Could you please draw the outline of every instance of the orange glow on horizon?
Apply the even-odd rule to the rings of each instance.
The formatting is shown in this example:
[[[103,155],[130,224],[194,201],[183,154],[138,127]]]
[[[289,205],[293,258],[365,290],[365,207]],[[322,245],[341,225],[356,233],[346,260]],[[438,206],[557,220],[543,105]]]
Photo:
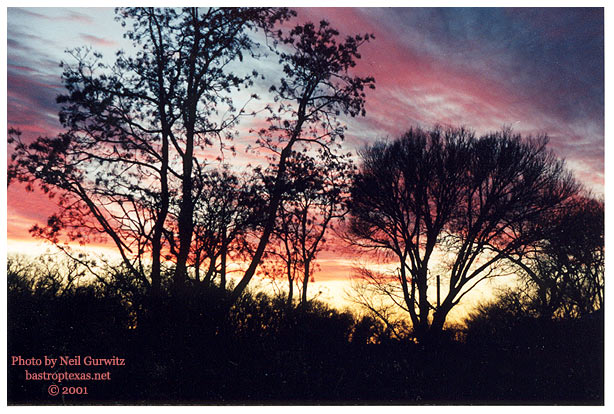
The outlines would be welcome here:
[[[395,267],[394,263],[387,265],[374,262],[367,262],[363,259],[358,260],[346,251],[341,255],[332,250],[322,251],[321,257],[314,262],[318,265],[314,270],[313,279],[309,285],[308,296],[310,300],[315,299],[322,301],[340,310],[346,309],[356,314],[365,314],[365,309],[358,305],[351,298],[353,288],[355,268],[360,265],[378,271],[389,271]],[[452,309],[447,319],[447,323],[458,324],[478,305],[494,298],[494,294],[499,288],[508,286],[511,278],[501,277],[500,280],[489,280],[479,285],[464,297],[462,301]],[[8,238],[7,249],[7,255],[25,255],[31,257],[56,253],[63,254],[54,246],[48,242],[30,237]],[[263,291],[269,294],[274,294],[285,291],[287,287],[287,281],[283,279],[272,280],[258,274],[250,284],[250,289],[257,291]],[[98,257],[102,256],[109,260],[120,260],[120,256],[110,245],[94,244],[83,246],[74,244],[70,246],[76,250]],[[248,264],[229,263],[228,279],[237,281],[241,277],[236,275],[246,268]]]

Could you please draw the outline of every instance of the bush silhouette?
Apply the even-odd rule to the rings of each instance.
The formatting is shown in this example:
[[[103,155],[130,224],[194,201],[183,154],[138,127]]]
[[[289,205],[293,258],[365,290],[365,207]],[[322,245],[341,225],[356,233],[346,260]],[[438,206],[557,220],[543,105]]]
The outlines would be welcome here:
[[[180,300],[165,294],[157,302],[133,300],[138,295],[119,294],[120,290],[95,283],[76,283],[68,290],[53,282],[60,276],[53,272],[42,272],[43,260],[23,261],[20,267],[10,258],[8,277],[8,354],[27,357],[88,355],[125,358],[127,366],[111,369],[111,381],[88,382],[88,400],[66,399],[65,403],[145,404],[160,403],[185,404],[331,403],[410,404],[435,403],[566,403],[601,404],[603,400],[603,318],[599,312],[582,319],[553,321],[511,312],[501,305],[485,307],[468,321],[464,333],[452,328],[434,345],[428,347],[390,334],[383,325],[372,318],[334,309],[316,301],[297,308],[288,307],[284,298],[276,298],[260,292],[246,292],[228,313],[219,307],[220,297],[226,294],[216,287],[194,287]],[[24,367],[8,366],[8,401],[12,404],[58,404],[60,400],[47,396],[47,382],[24,380]]]

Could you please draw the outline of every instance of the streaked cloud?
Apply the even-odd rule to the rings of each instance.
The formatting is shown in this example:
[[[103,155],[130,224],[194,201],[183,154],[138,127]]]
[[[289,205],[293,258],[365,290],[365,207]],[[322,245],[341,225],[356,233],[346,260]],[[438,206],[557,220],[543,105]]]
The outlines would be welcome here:
[[[507,125],[524,134],[549,134],[551,148],[568,163],[580,180],[601,195],[604,187],[604,9],[524,8],[520,9],[472,8],[311,8],[298,10],[299,19],[316,21],[327,19],[344,34],[375,33],[376,39],[362,48],[362,59],[356,69],[358,73],[376,77],[376,90],[368,92],[366,118],[348,120],[347,146],[354,149],[380,138],[394,137],[413,125],[429,127],[434,124],[463,125],[482,133]],[[59,9],[47,8],[21,9],[9,8],[8,13],[7,55],[8,59],[8,124],[23,129],[26,140],[41,135],[50,135],[58,131],[56,95],[62,92],[58,63],[67,57],[62,53],[65,48],[84,43],[110,51],[121,44],[121,26],[115,22],[109,9]],[[18,187],[9,190],[9,238],[27,237],[27,221],[45,220],[44,195],[25,194]],[[257,156],[245,152],[247,131],[259,123],[246,121],[241,126],[241,136],[237,141],[237,156],[231,160],[241,165],[257,161]],[[338,277],[348,269],[326,261],[321,268]],[[275,75],[265,62],[260,62],[268,80],[257,83],[264,89]]]
[[[113,47],[118,45],[115,41],[83,33],[80,33],[80,37],[86,42],[91,44],[95,46],[102,46]]]

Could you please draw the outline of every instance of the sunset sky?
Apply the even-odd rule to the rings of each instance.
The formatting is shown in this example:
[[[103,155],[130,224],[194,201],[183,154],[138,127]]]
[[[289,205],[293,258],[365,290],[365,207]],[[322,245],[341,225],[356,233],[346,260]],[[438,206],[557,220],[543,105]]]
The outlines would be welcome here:
[[[347,139],[347,148],[354,149],[380,138],[395,137],[413,125],[428,127],[437,124],[468,127],[480,133],[498,129],[506,125],[523,134],[549,134],[551,149],[565,159],[580,181],[600,196],[604,190],[604,9],[475,9],[311,8],[297,10],[300,21],[327,19],[344,34],[369,32],[375,34],[375,40],[364,46],[357,71],[376,77],[376,89],[367,95],[367,117],[350,121]],[[52,135],[60,130],[55,97],[62,92],[59,61],[68,60],[64,50],[88,44],[110,57],[116,49],[131,47],[122,38],[122,28],[114,20],[113,9],[9,8],[7,42],[8,126],[21,129],[27,141],[41,135]],[[26,192],[19,184],[8,187],[8,251],[22,251],[30,245],[28,230],[34,223],[43,222],[53,210],[53,205],[43,194]],[[345,279],[349,274],[351,261],[325,251],[316,279]]]

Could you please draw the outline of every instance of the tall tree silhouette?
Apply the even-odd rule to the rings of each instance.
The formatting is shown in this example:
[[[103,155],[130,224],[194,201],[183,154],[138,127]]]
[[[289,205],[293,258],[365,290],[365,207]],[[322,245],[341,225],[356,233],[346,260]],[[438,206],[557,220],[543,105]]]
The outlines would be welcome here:
[[[263,256],[270,237],[275,227],[277,212],[289,182],[288,165],[294,155],[302,150],[310,150],[322,158],[335,157],[335,146],[344,136],[345,128],[339,119],[339,115],[360,116],[365,114],[365,88],[374,88],[374,78],[355,76],[351,72],[360,56],[358,49],[364,43],[372,39],[372,35],[357,35],[338,42],[339,33],[323,20],[317,26],[311,23],[296,26],[287,33],[280,29],[276,38],[281,42],[283,50],[279,55],[279,61],[283,69],[283,78],[269,89],[274,95],[274,103],[267,107],[270,114],[267,120],[269,126],[258,131],[258,147],[269,152],[274,176],[269,198],[266,203],[263,227],[249,267],[231,294],[230,303],[234,302],[243,292],[253,277]]]
[[[157,296],[161,291],[161,253],[169,247],[164,238],[165,233],[176,231],[177,248],[175,262],[174,286],[178,291],[184,286],[194,227],[195,183],[202,174],[203,162],[196,157],[196,152],[228,137],[244,110],[236,107],[231,93],[251,83],[252,74],[241,76],[229,72],[228,65],[254,50],[255,44],[248,33],[258,27],[269,32],[277,22],[291,16],[287,9],[239,8],[175,9],[129,8],[116,10],[118,20],[127,28],[125,37],[132,40],[135,50],[133,55],[119,51],[114,64],[106,64],[101,55],[86,49],[77,49],[71,52],[77,63],[64,65],[63,81],[68,93],[57,98],[62,107],[60,120],[67,131],[54,138],[42,137],[29,145],[19,142],[15,149],[8,177],[31,183],[37,182],[46,193],[58,195],[60,213],[50,218],[46,226],[37,228],[37,234],[58,243],[64,231],[72,241],[108,237],[119,252],[126,267]],[[176,223],[170,223],[169,210],[173,198],[178,202]],[[144,260],[151,257],[151,273],[147,272]],[[11,138],[19,141],[18,133]]]
[[[523,230],[532,223],[543,223],[545,217],[577,192],[578,186],[559,160],[546,149],[547,139],[523,139],[507,130],[477,138],[466,129],[435,129],[428,131],[413,129],[397,140],[387,143],[380,142],[362,151],[362,167],[353,184],[350,206],[351,220],[348,235],[356,246],[381,252],[398,260],[397,279],[402,291],[402,302],[411,318],[416,335],[422,339],[441,330],[449,312],[463,297],[481,281],[497,274],[497,265],[503,262],[508,252],[533,242],[535,233]],[[439,268],[447,285],[442,289],[443,299],[437,306],[428,291],[435,262],[439,262]]]
[[[323,21],[317,26],[310,23],[272,32],[277,23],[294,14],[285,9],[241,8],[173,9],[130,8],[117,10],[118,19],[127,29],[125,36],[136,46],[134,56],[119,51],[114,64],[106,64],[101,55],[84,48],[72,51],[76,64],[64,66],[63,81],[69,93],[58,98],[63,107],[59,118],[67,130],[56,138],[41,137],[29,146],[20,141],[19,133],[11,134],[16,142],[9,178],[39,184],[43,190],[58,197],[61,212],[49,219],[47,225],[33,229],[40,236],[58,243],[66,237],[71,240],[111,239],[130,272],[156,296],[161,292],[161,257],[170,252],[175,262],[173,289],[179,293],[185,284],[190,257],[194,252],[195,211],[199,189],[195,187],[206,174],[207,166],[196,154],[217,141],[222,148],[246,110],[235,107],[234,92],[251,86],[256,73],[238,75],[227,69],[230,64],[255,51],[256,45],[250,32],[259,28],[274,40],[270,45],[279,58],[282,77],[270,90],[273,102],[267,106],[269,127],[258,131],[257,147],[268,150],[274,173],[273,188],[263,210],[264,220],[251,263],[230,297],[230,304],[240,296],[255,273],[275,225],[277,211],[289,179],[285,165],[299,151],[311,151],[322,160],[336,158],[335,145],[343,136],[344,128],[339,115],[364,116],[365,88],[374,86],[373,78],[356,76],[350,72],[360,57],[358,50],[372,35],[357,35],[338,42],[339,33]],[[149,273],[147,258],[151,258],[152,269]]]

